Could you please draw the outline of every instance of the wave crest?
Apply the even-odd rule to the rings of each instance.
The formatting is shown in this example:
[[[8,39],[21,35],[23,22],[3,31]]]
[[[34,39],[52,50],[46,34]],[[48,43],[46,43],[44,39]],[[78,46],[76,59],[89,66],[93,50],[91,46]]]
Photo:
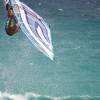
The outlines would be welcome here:
[[[100,100],[100,96],[90,96],[86,95],[82,96],[73,96],[59,97],[54,97],[43,95],[41,95],[33,93],[26,93],[25,95],[17,94],[12,94],[5,92],[4,93],[0,92],[0,100]]]

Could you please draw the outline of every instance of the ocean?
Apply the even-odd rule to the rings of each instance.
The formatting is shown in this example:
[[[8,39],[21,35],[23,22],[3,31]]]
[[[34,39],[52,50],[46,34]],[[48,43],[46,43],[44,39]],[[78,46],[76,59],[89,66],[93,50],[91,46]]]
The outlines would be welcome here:
[[[5,8],[3,4],[3,0],[1,0],[0,3],[0,100],[100,100],[100,0],[21,0],[35,11],[41,16],[43,17],[46,22],[50,25],[51,33],[55,57],[53,62],[36,49],[31,43],[22,31],[12,36],[8,36],[5,31],[5,25],[7,18]]]

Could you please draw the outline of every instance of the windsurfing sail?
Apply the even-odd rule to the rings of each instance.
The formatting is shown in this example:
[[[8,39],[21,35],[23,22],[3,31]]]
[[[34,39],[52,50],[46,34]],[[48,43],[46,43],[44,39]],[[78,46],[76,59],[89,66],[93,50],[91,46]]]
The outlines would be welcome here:
[[[53,60],[54,56],[53,52],[53,48],[51,39],[51,35],[50,30],[48,26],[45,22],[42,17],[41,17],[35,12],[25,4],[24,3],[19,1],[20,0],[10,0],[10,2],[13,8],[14,13],[18,21],[18,25],[19,24],[21,29],[29,39],[35,46],[36,48],[47,56],[52,60]]]

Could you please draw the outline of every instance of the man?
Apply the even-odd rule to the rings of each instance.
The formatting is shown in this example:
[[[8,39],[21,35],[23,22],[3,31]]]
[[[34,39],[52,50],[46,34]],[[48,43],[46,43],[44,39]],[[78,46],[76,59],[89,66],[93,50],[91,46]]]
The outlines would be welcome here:
[[[8,4],[6,6],[8,19],[5,27],[6,33],[11,36],[20,31],[20,28],[17,21],[15,16],[14,16],[12,7]]]

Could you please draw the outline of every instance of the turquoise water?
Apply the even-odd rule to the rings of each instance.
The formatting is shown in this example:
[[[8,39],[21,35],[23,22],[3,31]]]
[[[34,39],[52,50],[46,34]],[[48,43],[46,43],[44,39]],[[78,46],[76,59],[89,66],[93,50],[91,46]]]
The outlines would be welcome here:
[[[27,4],[46,20],[50,25],[53,43],[55,56],[55,60],[53,62],[45,56],[36,49],[22,32],[18,33],[14,36],[10,37],[6,35],[5,30],[6,14],[4,6],[2,5],[2,1],[0,1],[0,92],[0,100],[100,100],[100,7],[100,0],[49,0],[42,0],[44,1],[38,0],[32,0],[28,1],[22,0]]]

